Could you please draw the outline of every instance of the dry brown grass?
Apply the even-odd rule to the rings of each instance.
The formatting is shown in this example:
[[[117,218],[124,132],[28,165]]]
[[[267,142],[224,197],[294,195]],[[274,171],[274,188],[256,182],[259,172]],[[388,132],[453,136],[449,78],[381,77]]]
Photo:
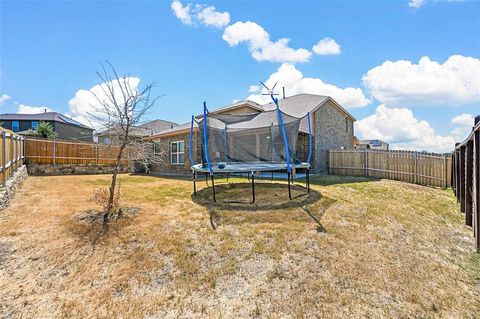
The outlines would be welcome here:
[[[108,183],[108,176],[29,177],[9,208],[0,212],[0,317],[75,318],[243,318],[248,317],[271,318],[476,318],[480,312],[480,258],[475,253],[471,231],[464,225],[452,192],[391,181],[372,181],[341,177],[314,178],[314,199],[303,202],[304,198],[288,204],[285,185],[264,184],[257,188],[259,206],[237,205],[211,205],[208,191],[199,191],[199,197],[192,202],[190,182],[184,180],[122,175],[122,184],[125,204],[142,208],[134,217],[118,221],[104,234],[101,225],[77,222],[76,214],[95,207],[87,201],[93,190]],[[221,186],[219,200],[227,195],[248,198],[249,189],[247,185]],[[209,223],[211,213],[218,226],[214,231]],[[309,213],[320,221],[320,225],[314,222]]]

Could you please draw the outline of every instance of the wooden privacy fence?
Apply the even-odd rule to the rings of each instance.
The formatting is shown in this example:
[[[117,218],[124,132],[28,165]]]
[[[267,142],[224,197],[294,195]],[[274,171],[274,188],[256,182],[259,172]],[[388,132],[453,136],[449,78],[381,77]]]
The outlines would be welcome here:
[[[85,164],[108,165],[115,165],[116,157],[118,150],[118,146],[110,145],[105,145],[94,143],[87,143],[67,141],[34,139],[28,137],[25,142],[25,155],[27,164],[37,163],[38,164],[73,164],[80,165]],[[129,145],[124,151],[124,156],[122,160],[122,165],[129,165],[129,156],[132,148]]]
[[[454,153],[452,157],[453,161],[452,168],[453,174],[452,187],[459,203],[461,211],[465,214],[465,223],[473,228],[477,251],[480,252],[480,116],[476,116],[474,124],[474,128],[465,141],[456,145]]]
[[[5,186],[7,178],[11,177],[16,170],[24,163],[24,142],[25,138],[15,134],[10,131],[0,128],[0,147],[1,151],[0,162],[1,186]]]
[[[449,187],[451,183],[451,160],[450,156],[438,154],[431,154],[407,151],[366,150],[331,150],[329,157],[329,170],[331,174],[362,176],[390,179],[431,186]]]

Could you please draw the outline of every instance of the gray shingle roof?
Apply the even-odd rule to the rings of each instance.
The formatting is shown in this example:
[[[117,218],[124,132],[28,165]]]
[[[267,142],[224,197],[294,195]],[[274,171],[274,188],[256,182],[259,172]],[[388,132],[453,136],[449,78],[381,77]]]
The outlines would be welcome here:
[[[137,128],[145,129],[145,130],[150,133],[147,135],[155,134],[175,127],[179,125],[178,124],[174,122],[158,119],[142,124],[143,125],[137,125]]]
[[[71,125],[82,127],[88,129],[93,129],[79,122],[59,113],[55,112],[45,112],[47,113],[29,114],[18,114],[8,113],[0,114],[0,120],[10,120],[41,121],[53,121]]]
[[[324,103],[329,100],[333,102],[340,110],[353,120],[357,120],[353,116],[340,105],[328,96],[317,95],[304,93],[284,98],[286,99],[279,99],[280,110],[284,113],[298,118],[303,118],[300,124],[300,131],[304,132],[308,132],[308,121],[306,117],[307,113],[314,111]],[[276,105],[272,102],[264,105],[260,105],[251,101],[241,101],[230,105],[213,110],[212,113],[217,113],[220,111],[224,111],[239,106],[247,104],[264,111],[276,110]],[[190,128],[191,122],[186,122],[172,129],[166,130],[154,135],[160,135],[173,133],[177,131],[181,131]],[[202,117],[202,115],[197,115],[197,119]],[[197,127],[196,122],[193,127]]]

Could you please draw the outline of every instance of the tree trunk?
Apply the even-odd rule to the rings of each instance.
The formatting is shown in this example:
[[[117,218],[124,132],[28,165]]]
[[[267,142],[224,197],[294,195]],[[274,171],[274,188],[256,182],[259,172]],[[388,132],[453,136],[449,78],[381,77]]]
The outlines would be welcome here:
[[[108,202],[107,211],[105,215],[104,216],[104,223],[108,223],[109,219],[110,214],[111,215],[114,204],[114,200],[116,184],[117,175],[118,175],[120,169],[123,151],[126,146],[126,142],[123,142],[120,147],[118,154],[117,153],[116,163],[112,176],[111,184],[109,188],[109,198]]]

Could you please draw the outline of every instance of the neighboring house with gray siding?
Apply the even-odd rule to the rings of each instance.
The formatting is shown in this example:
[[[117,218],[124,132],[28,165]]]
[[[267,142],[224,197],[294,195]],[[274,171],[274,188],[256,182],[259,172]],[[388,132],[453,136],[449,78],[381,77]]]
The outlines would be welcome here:
[[[25,135],[30,130],[34,130],[40,122],[48,122],[53,128],[59,140],[73,140],[91,142],[93,141],[93,129],[75,120],[57,112],[43,112],[45,113],[31,114],[0,114],[0,121],[3,127],[21,135]]]
[[[310,111],[312,122],[313,147],[312,162],[312,171],[316,173],[323,173],[328,171],[328,151],[332,149],[353,148],[353,124],[356,119],[339,104],[330,97],[310,94],[300,94],[279,100],[279,106],[283,113],[297,117],[303,117]],[[189,157],[189,137],[191,122],[183,124],[145,138],[154,142],[157,155],[162,157],[162,164],[158,164],[152,168],[152,171],[162,174],[189,174],[191,165]],[[251,101],[241,101],[212,111],[217,114],[243,114],[256,113],[276,109],[275,103],[261,105]],[[307,116],[301,121],[297,151],[297,157],[303,161],[307,160],[309,145]],[[201,163],[201,144],[198,140],[199,136],[198,128],[195,124],[193,144],[193,154],[196,163]]]

